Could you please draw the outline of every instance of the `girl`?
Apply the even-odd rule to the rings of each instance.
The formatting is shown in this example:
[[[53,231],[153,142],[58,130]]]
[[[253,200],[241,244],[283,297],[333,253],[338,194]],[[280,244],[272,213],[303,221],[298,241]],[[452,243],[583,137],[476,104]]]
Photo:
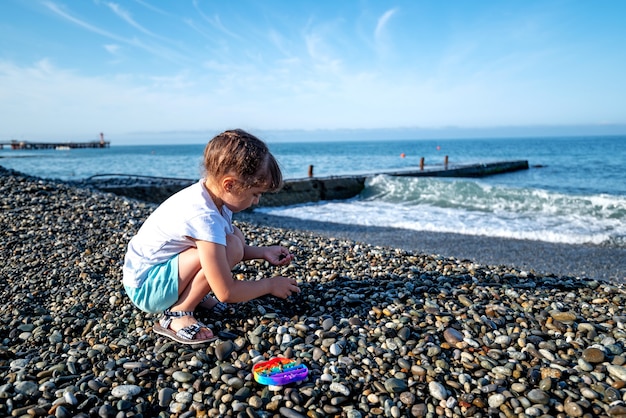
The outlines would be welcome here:
[[[123,282],[125,290],[134,304],[143,311],[152,313],[163,312],[163,317],[153,328],[155,332],[187,345],[204,343],[217,339],[208,327],[195,319],[194,310],[198,307],[219,313],[226,309],[226,303],[244,302],[268,294],[283,298],[300,291],[294,279],[278,276],[258,281],[237,281],[231,274],[232,268],[242,260],[264,259],[275,265],[288,265],[295,257],[283,246],[256,247],[247,245],[241,231],[232,224],[232,213],[244,210],[257,203],[263,193],[278,190],[282,185],[282,176],[279,166],[263,141],[242,130],[230,130],[217,135],[207,144],[204,154],[205,178],[171,196],[152,213],[129,243],[123,269]]]

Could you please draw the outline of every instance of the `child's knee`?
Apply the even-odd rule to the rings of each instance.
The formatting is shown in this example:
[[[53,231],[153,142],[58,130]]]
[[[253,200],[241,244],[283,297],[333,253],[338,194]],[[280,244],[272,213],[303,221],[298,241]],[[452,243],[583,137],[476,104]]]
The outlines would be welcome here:
[[[226,236],[226,241],[227,245],[226,248],[228,260],[231,268],[243,260],[244,252],[244,244],[241,238],[235,234],[230,234]]]

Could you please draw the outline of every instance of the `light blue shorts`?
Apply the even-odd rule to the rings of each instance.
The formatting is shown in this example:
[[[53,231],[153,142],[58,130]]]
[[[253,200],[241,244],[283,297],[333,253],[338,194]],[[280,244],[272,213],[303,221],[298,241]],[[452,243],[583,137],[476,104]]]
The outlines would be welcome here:
[[[155,313],[162,312],[172,306],[178,299],[178,254],[167,262],[154,266],[148,271],[146,279],[140,288],[133,288],[124,286],[127,293],[133,303],[141,310],[150,313]]]

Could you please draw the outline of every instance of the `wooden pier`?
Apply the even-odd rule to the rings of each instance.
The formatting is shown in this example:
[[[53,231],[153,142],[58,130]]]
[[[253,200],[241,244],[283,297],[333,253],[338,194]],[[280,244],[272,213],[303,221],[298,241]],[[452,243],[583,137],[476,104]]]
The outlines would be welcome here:
[[[81,142],[36,142],[12,140],[7,142],[0,142],[0,149],[2,149],[6,146],[13,150],[47,150],[51,149],[62,150],[92,148],[109,148],[110,142],[104,140],[104,136],[101,132],[100,136],[100,140]]]
[[[355,197],[364,189],[366,179],[380,174],[394,176],[419,177],[482,177],[529,169],[528,160],[517,161],[499,162],[458,166],[427,168],[422,167],[414,169],[357,175],[336,176],[316,178],[312,176],[312,167],[309,168],[310,177],[301,179],[286,179],[282,189],[275,193],[264,194],[258,206],[283,206],[330,200],[342,200]],[[110,192],[143,201],[155,203],[160,203],[176,192],[192,184],[198,180],[165,178],[112,174],[101,174],[85,180],[87,184],[100,190]]]

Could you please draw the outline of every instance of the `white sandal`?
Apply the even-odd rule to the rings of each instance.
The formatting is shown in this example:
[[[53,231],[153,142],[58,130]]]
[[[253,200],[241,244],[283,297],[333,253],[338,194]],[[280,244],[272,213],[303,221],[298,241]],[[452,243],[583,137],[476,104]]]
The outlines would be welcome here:
[[[163,312],[163,316],[158,323],[153,326],[154,332],[160,335],[166,336],[179,343],[193,345],[207,343],[216,340],[216,335],[205,339],[196,339],[194,338],[202,328],[210,329],[204,324],[198,321],[181,329],[176,332],[170,329],[171,322],[175,318],[179,318],[187,316],[193,316],[193,312],[187,311],[171,311],[168,309]]]

